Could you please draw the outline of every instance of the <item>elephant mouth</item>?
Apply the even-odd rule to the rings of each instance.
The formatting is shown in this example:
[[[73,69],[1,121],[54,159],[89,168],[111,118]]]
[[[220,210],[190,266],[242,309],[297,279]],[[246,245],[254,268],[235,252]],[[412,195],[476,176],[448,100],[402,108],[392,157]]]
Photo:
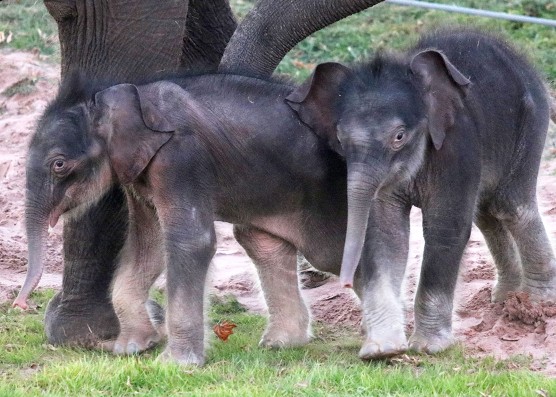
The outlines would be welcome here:
[[[60,217],[65,211],[63,210],[59,207],[57,207],[50,213],[49,218],[49,226],[50,228],[54,228],[56,224],[57,224]]]

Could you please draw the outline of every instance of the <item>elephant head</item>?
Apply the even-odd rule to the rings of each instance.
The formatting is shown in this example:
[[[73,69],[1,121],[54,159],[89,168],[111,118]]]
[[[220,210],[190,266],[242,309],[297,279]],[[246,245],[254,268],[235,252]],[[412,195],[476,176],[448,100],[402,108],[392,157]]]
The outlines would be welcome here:
[[[319,65],[311,76],[286,98],[301,120],[329,143],[330,147],[345,157],[348,171],[348,224],[340,277],[342,285],[352,287],[355,270],[361,257],[372,201],[385,194],[392,194],[395,187],[410,182],[415,177],[430,149],[440,151],[447,134],[454,122],[456,113],[462,106],[466,87],[470,82],[447,58],[442,52],[430,49],[405,57],[379,56],[370,63],[352,69],[337,63],[327,63]]]
[[[66,102],[64,109],[53,105],[48,110],[30,144],[27,164],[26,221],[29,249],[29,261],[27,277],[14,305],[25,309],[27,297],[37,285],[42,273],[47,227],[54,227],[62,214],[78,215],[102,197],[115,184],[125,185],[134,181],[148,165],[155,154],[171,137],[174,130],[149,99],[150,90],[142,91],[132,84],[122,84],[100,91],[83,89],[76,92],[61,92],[57,102]],[[57,123],[51,123],[50,117],[56,117]],[[72,84],[74,90],[80,84]]]

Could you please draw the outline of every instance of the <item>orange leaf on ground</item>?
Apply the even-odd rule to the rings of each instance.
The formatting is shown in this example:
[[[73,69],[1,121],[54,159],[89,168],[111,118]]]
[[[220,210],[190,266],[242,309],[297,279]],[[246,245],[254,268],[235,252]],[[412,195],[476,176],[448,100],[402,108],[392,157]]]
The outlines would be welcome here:
[[[233,330],[236,326],[236,324],[227,321],[223,321],[214,325],[213,330],[216,335],[223,341],[227,341],[229,335],[233,334]]]

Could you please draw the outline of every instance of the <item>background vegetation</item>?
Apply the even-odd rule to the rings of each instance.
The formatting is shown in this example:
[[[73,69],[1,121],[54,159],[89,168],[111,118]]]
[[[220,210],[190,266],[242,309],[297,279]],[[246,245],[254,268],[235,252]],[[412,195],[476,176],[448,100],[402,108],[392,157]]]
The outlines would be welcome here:
[[[540,25],[512,22],[445,12],[398,6],[382,3],[368,10],[348,18],[309,37],[292,50],[279,66],[278,71],[300,80],[308,75],[316,63],[335,60],[348,63],[365,59],[380,49],[404,49],[416,40],[420,34],[440,26],[475,26],[503,34],[529,55],[545,74],[554,89],[556,86],[556,29]],[[47,13],[42,2],[37,0],[4,0],[0,5],[0,32],[4,33],[5,38],[12,34],[10,43],[0,42],[0,47],[7,46],[12,48],[38,51],[55,62],[59,61],[59,47],[55,22]],[[435,0],[435,2],[552,19],[556,19],[556,3],[552,0]],[[231,0],[232,6],[239,18],[243,18],[255,0]]]
[[[315,325],[316,340],[304,348],[270,351],[256,347],[266,322],[262,317],[244,313],[234,301],[215,303],[210,313],[210,324],[223,320],[234,321],[238,326],[227,343],[212,338],[207,367],[185,369],[158,363],[155,359],[160,350],[154,350],[138,357],[115,357],[110,354],[77,349],[59,348],[46,344],[42,322],[46,303],[53,291],[36,294],[37,310],[30,314],[11,309],[9,303],[0,306],[0,396],[68,395],[231,396],[333,396],[337,395],[364,396],[556,396],[556,381],[530,372],[530,361],[523,356],[504,361],[471,358],[461,346],[434,357],[411,355],[381,362],[363,363],[356,357],[361,341],[356,329]],[[316,63],[330,59],[347,63],[364,59],[381,49],[403,49],[416,40],[420,33],[444,25],[473,25],[504,34],[529,55],[544,73],[552,86],[556,89],[556,29],[537,25],[510,22],[382,4],[313,35],[293,49],[280,65],[278,71],[300,80],[308,75]],[[55,23],[46,12],[42,1],[28,0],[0,2],[0,49],[5,48],[34,51],[54,63],[59,62],[59,46]],[[556,19],[556,3],[552,0],[458,0],[457,5]],[[252,1],[232,0],[232,6],[240,17],[251,7]],[[442,3],[453,3],[446,0],[436,0]]]

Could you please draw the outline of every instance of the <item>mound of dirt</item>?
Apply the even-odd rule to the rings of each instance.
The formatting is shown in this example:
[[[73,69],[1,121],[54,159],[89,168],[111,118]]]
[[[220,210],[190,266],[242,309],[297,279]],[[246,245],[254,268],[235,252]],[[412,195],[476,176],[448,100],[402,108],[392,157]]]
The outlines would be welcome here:
[[[27,251],[24,227],[25,158],[28,140],[41,113],[55,94],[59,82],[58,67],[44,62],[34,54],[5,51],[0,51],[0,68],[2,75],[0,82],[0,302],[11,298],[24,281]],[[492,258],[480,233],[474,228],[462,262],[455,299],[453,328],[456,336],[464,345],[470,354],[503,358],[516,354],[530,355],[534,360],[533,369],[556,377],[556,305],[531,302],[526,294],[513,294],[503,303],[491,304],[490,298],[495,272]],[[260,288],[256,270],[243,250],[234,239],[230,225],[217,223],[218,250],[212,264],[210,293],[217,295],[234,295],[243,306],[256,313],[266,313],[267,309]],[[340,324],[359,328],[361,313],[359,302],[351,290],[342,289],[334,276],[323,286],[310,290],[302,290],[302,294],[311,311],[314,320],[334,324]],[[404,287],[404,304],[407,309],[407,333],[413,329],[413,300],[417,286],[424,243],[421,228],[422,221],[420,211],[413,209],[411,218],[410,255]],[[538,186],[539,202],[551,240],[556,242],[556,191],[556,160],[543,161]],[[39,287],[60,287],[62,278],[61,228],[59,224],[49,238],[46,270]],[[556,130],[552,123],[551,127],[553,136]]]
[[[532,302],[526,293],[511,293],[507,300],[501,303],[490,303],[490,288],[484,288],[466,305],[466,309],[457,313],[463,317],[472,317],[480,320],[477,324],[460,331],[460,335],[464,336],[466,345],[479,355],[494,355],[500,358],[507,358],[516,354],[522,354],[533,358],[532,369],[541,370],[550,375],[556,376],[556,308],[556,304],[543,302]]]

